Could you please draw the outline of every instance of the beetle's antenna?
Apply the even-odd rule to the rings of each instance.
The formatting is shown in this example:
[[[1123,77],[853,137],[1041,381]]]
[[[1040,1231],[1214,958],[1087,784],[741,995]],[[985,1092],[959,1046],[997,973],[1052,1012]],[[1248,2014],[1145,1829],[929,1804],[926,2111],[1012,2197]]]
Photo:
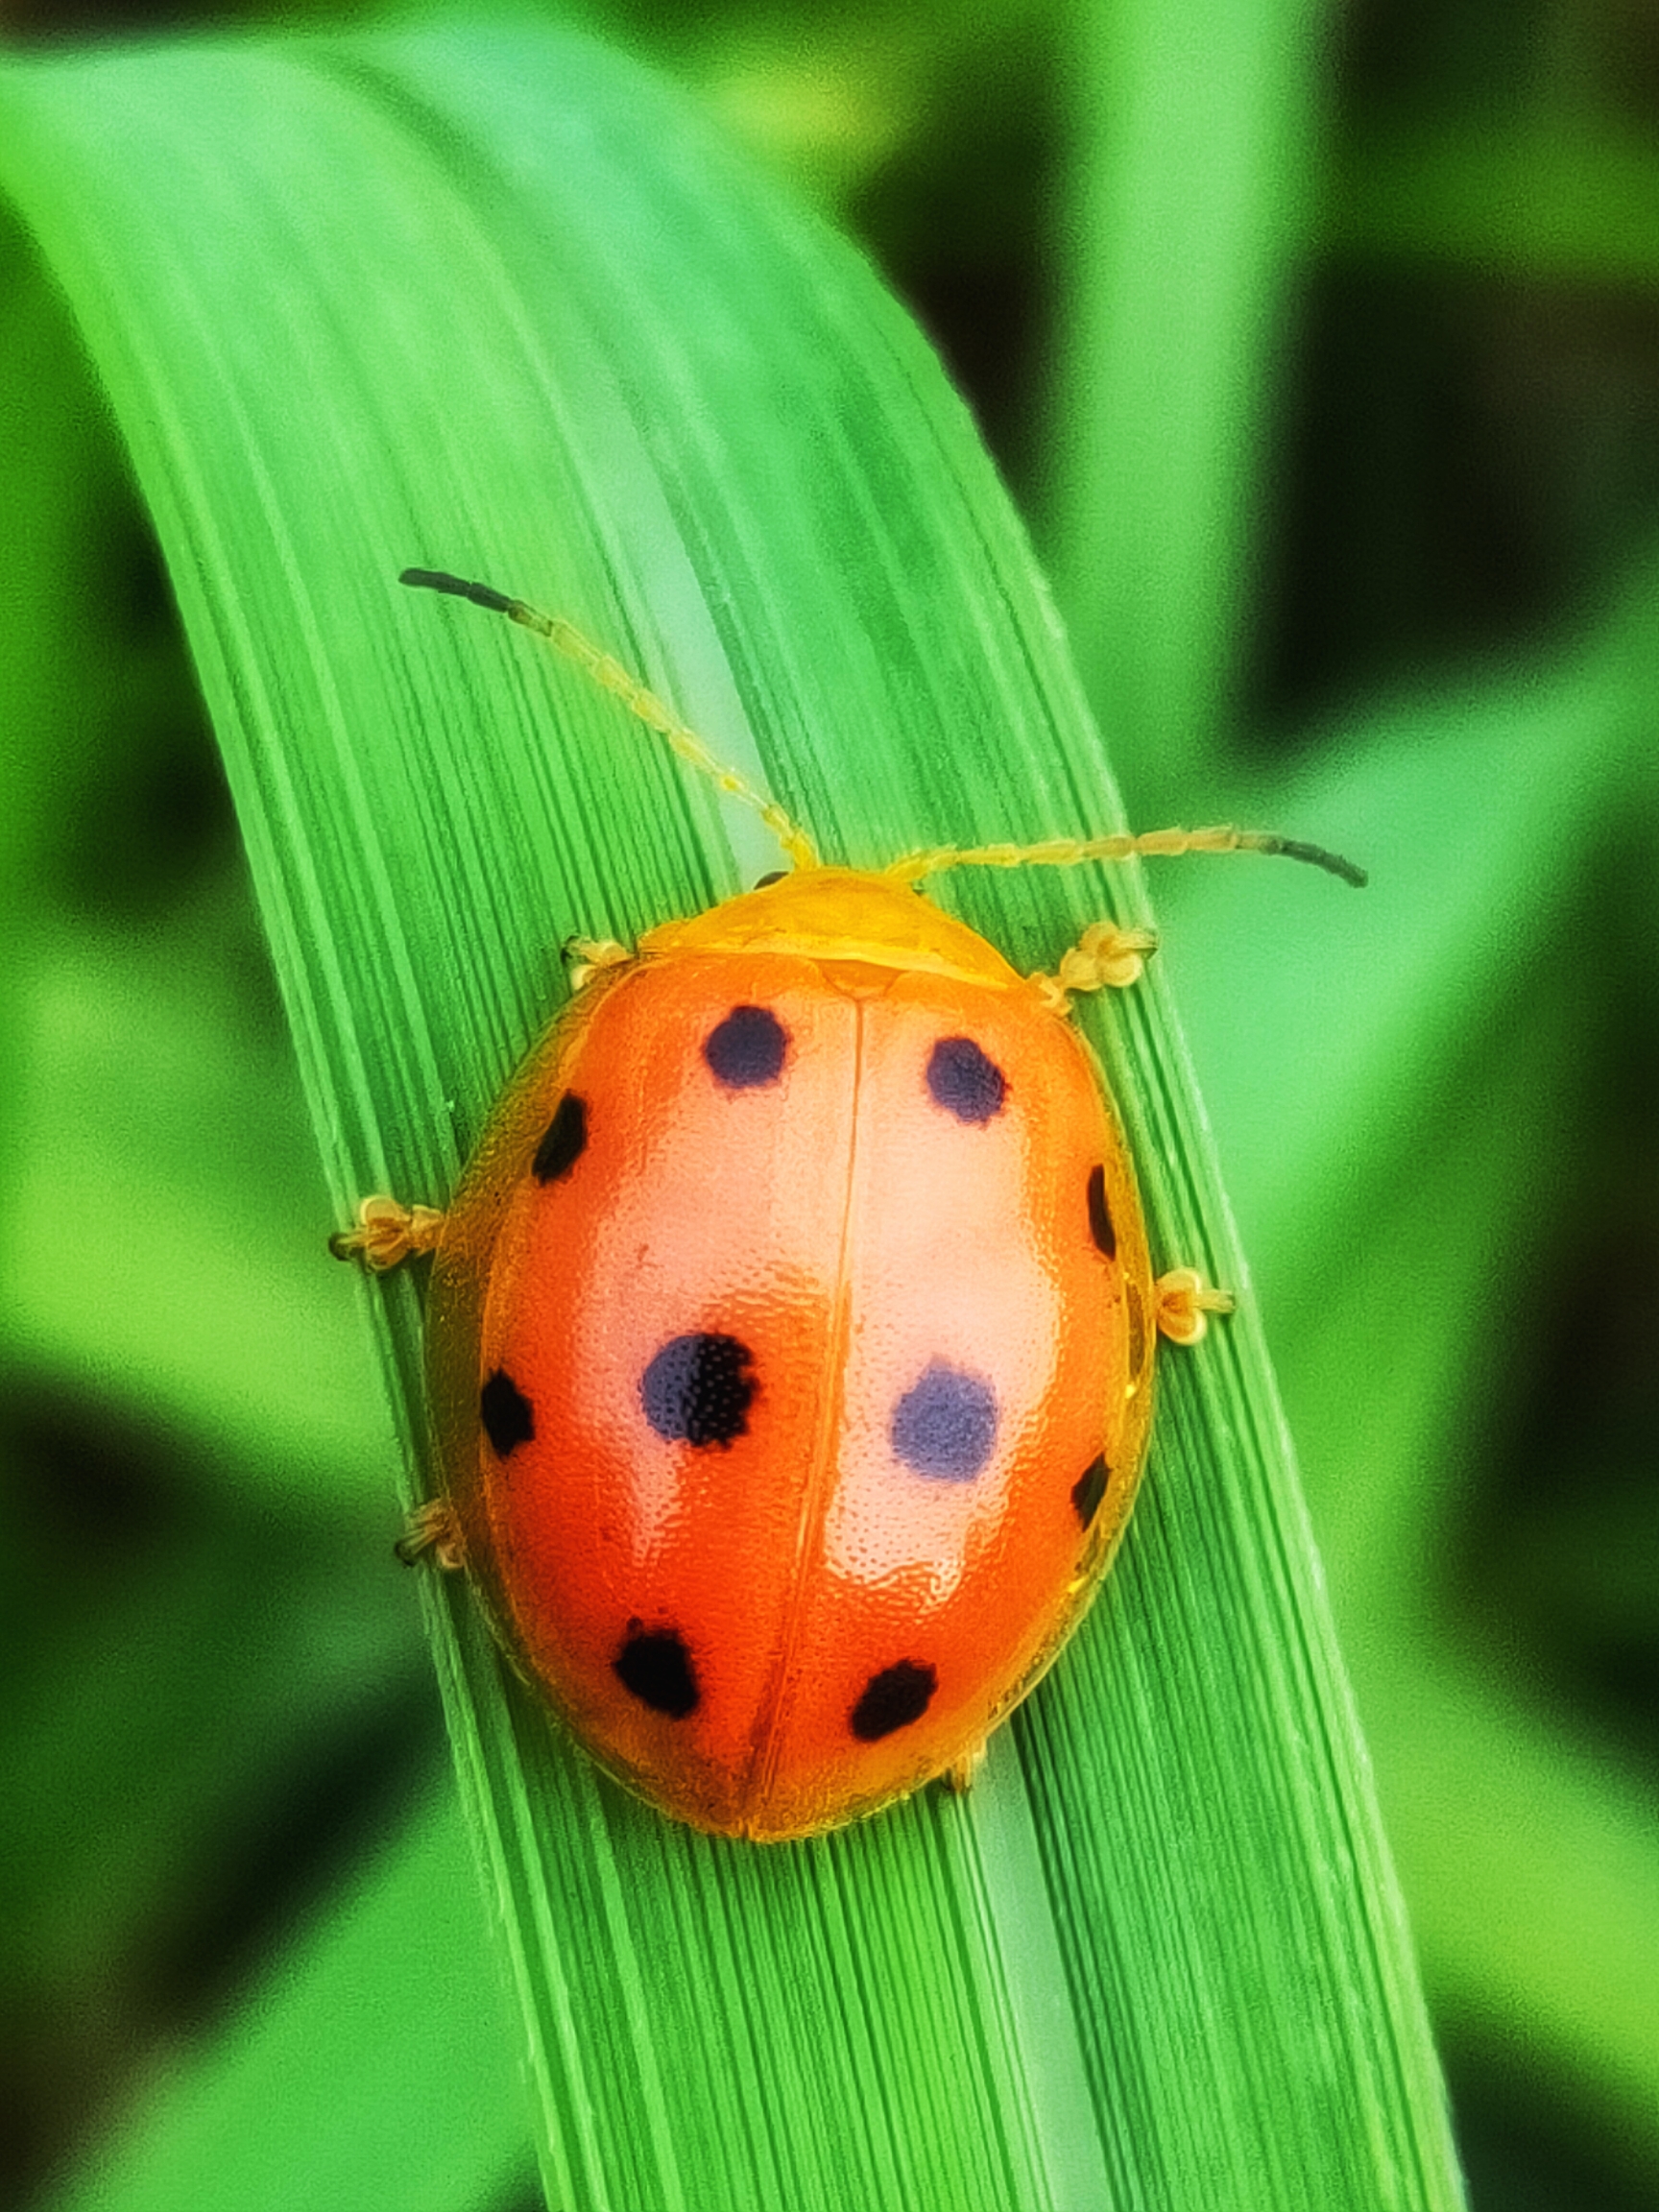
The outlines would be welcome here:
[[[548,615],[482,583],[470,582],[445,572],[412,567],[400,572],[399,583],[465,598],[535,633],[582,668],[594,683],[616,697],[682,758],[712,781],[720,790],[753,806],[773,832],[795,869],[812,869],[819,864],[813,842],[780,806],[755,790],[741,776],[718,760],[699,738],[660,698],[566,618]]]
[[[1137,834],[1121,833],[1092,839],[1057,839],[1030,846],[998,845],[967,850],[942,848],[914,853],[889,865],[881,874],[897,882],[915,883],[929,876],[959,866],[1011,868],[1026,865],[1070,866],[1092,860],[1119,860],[1135,855],[1162,856],[1246,852],[1286,856],[1324,869],[1357,888],[1367,885],[1367,873],[1356,864],[1318,846],[1265,832],[1247,831],[1229,825],[1190,830],[1179,828]]]

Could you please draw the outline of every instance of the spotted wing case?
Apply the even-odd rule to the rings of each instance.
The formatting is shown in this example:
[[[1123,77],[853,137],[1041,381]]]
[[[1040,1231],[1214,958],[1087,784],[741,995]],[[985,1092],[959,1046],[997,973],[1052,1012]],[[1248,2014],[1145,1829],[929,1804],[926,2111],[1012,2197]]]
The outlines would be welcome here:
[[[429,1326],[432,1405],[467,1557],[505,1647],[603,1767],[668,1814],[708,1829],[769,1839],[809,1833],[874,1810],[966,1758],[1042,1673],[1085,1607],[1128,1516],[1150,1414],[1152,1289],[1139,1205],[1123,1142],[1086,1046],[989,945],[907,891],[827,870],[651,933],[630,965],[599,974],[557,1022],[498,1107],[452,1208],[434,1269]]]

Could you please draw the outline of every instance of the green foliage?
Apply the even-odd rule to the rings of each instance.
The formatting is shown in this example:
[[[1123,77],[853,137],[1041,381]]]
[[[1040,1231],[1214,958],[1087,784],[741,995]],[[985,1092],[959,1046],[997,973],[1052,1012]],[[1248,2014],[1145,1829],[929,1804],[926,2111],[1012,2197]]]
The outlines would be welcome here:
[[[209,2032],[236,1958],[192,1985],[193,2056],[66,2185],[65,2205],[490,2205],[526,2173],[534,2143],[549,2202],[660,2207],[1455,2204],[1458,2194],[1401,1914],[1323,1605],[1253,1303],[1190,1359],[1168,1359],[1151,1484],[1123,1560],[1075,1650],[999,1745],[964,1805],[932,1794],[850,1835],[757,1853],[670,1829],[599,1782],[505,1682],[463,1594],[423,1597],[487,1895],[478,1915],[452,1810],[422,1764],[411,1588],[378,1566],[391,1478],[425,1481],[412,1285],[356,1294],[320,1257],[319,1231],[369,1188],[442,1199],[493,1092],[561,994],[556,948],[571,932],[633,934],[775,864],[601,697],[484,615],[397,593],[407,561],[460,566],[573,614],[654,682],[834,854],[1109,826],[1117,818],[1092,730],[1017,525],[962,414],[906,322],[842,246],[757,183],[685,105],[580,40],[531,27],[423,29],[11,63],[0,77],[0,170],[93,355],[166,559],[228,768],[329,1187],[309,1159],[301,1101],[204,785],[169,897],[122,861],[186,757],[192,707],[165,627],[124,553],[123,493],[49,298],[17,251],[2,419],[23,552],[4,677],[20,949],[0,1002],[14,1040],[6,1249],[9,1455],[59,1513],[99,1406],[157,1430],[84,1503],[97,1563],[52,1607],[47,1543],[13,1548],[17,2035],[50,1984],[81,1993],[73,2016],[97,2023],[63,2058],[107,2075],[156,2022],[110,1960],[238,1930],[266,1963]],[[1185,863],[1157,884],[1167,952],[1303,1440],[1332,1583],[1415,1913],[1438,1987],[1490,2032],[1520,2031],[1581,2084],[1585,2105],[1638,2139],[1659,2064],[1658,1870],[1634,1781],[1569,1748],[1440,1604],[1472,1428],[1503,1402],[1497,1342],[1527,1323],[1527,1256],[1573,1194],[1551,1179],[1600,1006],[1561,950],[1584,936],[1600,839],[1632,835],[1644,805],[1652,592],[1645,573],[1580,651],[1372,716],[1293,780],[1229,770],[1217,740],[1247,597],[1238,573],[1268,412],[1260,390],[1298,235],[1310,136],[1309,26],[1288,9],[1232,23],[1219,142],[1197,101],[1166,127],[1182,81],[1159,11],[1121,11],[1082,61],[1130,86],[1133,122],[1091,165],[1074,286],[1080,330],[1153,317],[1175,252],[1187,288],[1178,381],[1075,347],[1052,431],[1049,507],[1073,617],[1136,788],[1217,819],[1230,809],[1356,851],[1378,881],[1363,901],[1299,871]],[[1126,1101],[1161,1261],[1244,1284],[1165,974],[1090,1024]],[[201,1899],[282,1775],[323,1764],[353,1805],[326,1902]],[[1139,882],[1017,878],[942,892],[1027,966]],[[367,1313],[396,1411],[388,1433],[356,1313]],[[1225,192],[1231,228],[1202,255],[1208,193]],[[1136,586],[1136,546],[1160,539],[1160,590]],[[509,2028],[492,1954],[508,1960],[521,2027]]]

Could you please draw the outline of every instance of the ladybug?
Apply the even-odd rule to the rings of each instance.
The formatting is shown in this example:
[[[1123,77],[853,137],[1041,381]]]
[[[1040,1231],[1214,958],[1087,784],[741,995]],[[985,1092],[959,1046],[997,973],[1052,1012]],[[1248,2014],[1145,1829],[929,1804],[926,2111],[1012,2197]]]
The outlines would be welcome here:
[[[1238,848],[1288,853],[1362,882],[1360,872],[1320,850],[1230,829],[914,854],[878,873],[822,864],[805,831],[719,763],[663,704],[566,621],[440,571],[408,570],[402,582],[466,597],[543,636],[724,789],[759,807],[792,864],[749,893],[647,931],[636,949],[578,941],[573,996],[504,1092],[446,1214],[373,1197],[332,1249],[378,1270],[430,1252],[426,1375],[445,1495],[414,1515],[398,1551],[468,1572],[503,1650],[601,1767],[663,1813],[706,1831],[761,1840],[802,1838],[875,1812],[936,1777],[965,1785],[987,1740],[1051,1664],[1088,1606],[1126,1526],[1146,1451],[1157,1335],[1191,1345],[1232,1302],[1186,1268],[1154,1279],[1132,1166],[1099,1067],[1068,1017],[1071,994],[1134,983],[1152,938],[1105,924],[1090,930],[1050,975],[1022,976],[991,944],[917,892],[940,869]]]

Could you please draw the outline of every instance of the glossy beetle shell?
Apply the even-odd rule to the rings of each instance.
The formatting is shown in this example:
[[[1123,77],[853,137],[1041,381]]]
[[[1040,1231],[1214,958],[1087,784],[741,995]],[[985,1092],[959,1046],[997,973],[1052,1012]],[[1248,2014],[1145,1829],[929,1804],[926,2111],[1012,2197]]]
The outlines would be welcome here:
[[[628,964],[600,972],[554,1022],[493,1114],[443,1229],[429,1298],[429,1365],[439,1445],[465,1556],[506,1650],[599,1764],[666,1814],[705,1829],[766,1839],[810,1834],[872,1811],[965,1761],[1046,1669],[1088,1603],[1129,1514],[1150,1418],[1154,1296],[1132,1170],[1097,1069],[1073,1028],[984,939],[881,878],[820,867],[649,933]]]

